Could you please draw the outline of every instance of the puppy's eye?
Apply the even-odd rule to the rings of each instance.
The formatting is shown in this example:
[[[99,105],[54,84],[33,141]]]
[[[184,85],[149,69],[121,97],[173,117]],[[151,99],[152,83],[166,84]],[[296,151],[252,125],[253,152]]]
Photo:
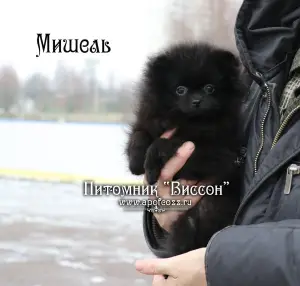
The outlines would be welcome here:
[[[213,85],[209,84],[204,87],[204,91],[208,94],[210,94],[214,93],[215,89]]]
[[[186,94],[188,90],[185,86],[178,86],[176,90],[176,94],[180,96],[182,96]]]

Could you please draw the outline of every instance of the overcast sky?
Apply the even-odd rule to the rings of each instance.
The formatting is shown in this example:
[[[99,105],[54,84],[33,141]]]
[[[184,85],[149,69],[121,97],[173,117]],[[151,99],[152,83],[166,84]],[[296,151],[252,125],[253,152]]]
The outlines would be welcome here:
[[[53,0],[49,1],[37,0],[0,0],[0,21],[1,41],[0,48],[0,64],[10,63],[16,68],[20,77],[25,78],[31,73],[38,71],[52,75],[55,68],[57,59],[62,58],[66,59],[70,65],[81,68],[82,60],[86,55],[74,54],[66,54],[62,55],[54,54],[43,54],[36,59],[37,47],[37,33],[51,33],[51,37],[56,39],[60,38],[99,39],[105,39],[109,41],[112,49],[110,54],[95,54],[101,62],[102,73],[98,75],[105,80],[111,71],[115,72],[117,77],[123,80],[135,78],[138,74],[145,60],[147,55],[161,47],[164,43],[163,26],[166,6],[170,0]]]

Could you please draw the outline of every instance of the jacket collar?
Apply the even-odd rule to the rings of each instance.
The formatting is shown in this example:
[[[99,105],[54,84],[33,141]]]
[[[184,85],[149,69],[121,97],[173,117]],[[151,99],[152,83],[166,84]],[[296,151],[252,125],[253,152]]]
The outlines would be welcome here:
[[[299,70],[300,66],[300,50],[299,48],[294,58],[290,72],[291,74],[295,72],[297,70]]]
[[[284,68],[288,71],[291,65],[296,52],[300,46],[300,0],[274,0],[270,1],[260,0],[244,0],[237,17],[235,28],[235,33],[237,45],[242,62],[251,75],[258,81],[263,77],[266,81],[275,76],[278,72]]]

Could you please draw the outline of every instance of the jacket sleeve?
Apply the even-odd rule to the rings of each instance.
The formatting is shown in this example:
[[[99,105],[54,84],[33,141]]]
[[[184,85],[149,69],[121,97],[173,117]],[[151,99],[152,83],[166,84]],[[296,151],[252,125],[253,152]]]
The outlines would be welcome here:
[[[208,286],[264,286],[268,285],[277,286],[300,286],[300,220],[286,220],[275,223],[267,223],[254,225],[236,226],[231,226],[224,229],[214,235],[211,239],[207,247],[205,261],[206,275]]]

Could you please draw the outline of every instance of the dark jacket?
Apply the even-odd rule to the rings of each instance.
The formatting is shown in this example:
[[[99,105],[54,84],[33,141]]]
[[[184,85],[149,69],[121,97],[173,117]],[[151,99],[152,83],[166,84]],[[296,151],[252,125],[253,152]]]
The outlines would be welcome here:
[[[242,61],[254,80],[244,106],[245,122],[245,137],[247,149],[245,164],[245,172],[242,193],[242,201],[234,221],[234,225],[224,229],[213,236],[208,245],[205,259],[207,280],[209,286],[300,286],[300,175],[295,174],[292,178],[289,195],[284,193],[288,167],[294,163],[300,167],[300,110],[292,115],[285,126],[280,127],[279,106],[279,100],[288,78],[289,70],[296,52],[300,46],[300,0],[245,0],[241,7],[237,18],[235,31],[237,45]],[[158,256],[164,256],[159,250],[158,237],[163,234],[150,213],[144,212],[144,231],[147,242],[152,252]],[[272,145],[276,134],[280,128],[279,140]]]

